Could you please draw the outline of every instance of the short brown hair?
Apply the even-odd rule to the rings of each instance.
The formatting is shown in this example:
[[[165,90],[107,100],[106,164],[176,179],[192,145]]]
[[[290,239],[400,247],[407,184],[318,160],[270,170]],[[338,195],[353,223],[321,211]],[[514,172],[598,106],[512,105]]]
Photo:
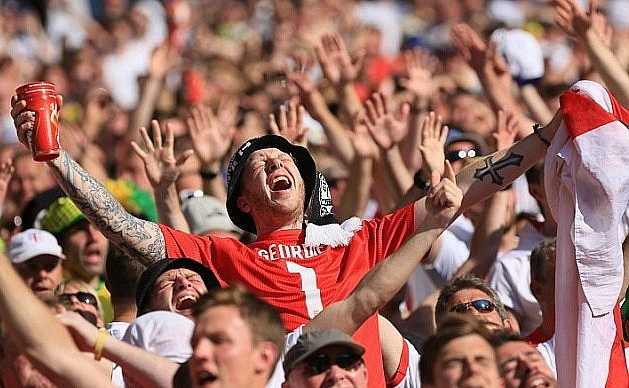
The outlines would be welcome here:
[[[481,279],[469,273],[457,277],[443,287],[439,294],[435,309],[435,320],[438,326],[439,326],[445,314],[448,313],[446,306],[454,294],[461,290],[468,289],[476,289],[486,294],[492,302],[493,302],[500,317],[503,321],[508,318],[506,310],[497,292]]]
[[[255,345],[262,341],[270,341],[276,345],[280,355],[283,351],[285,338],[285,331],[278,312],[270,305],[256,296],[241,285],[236,284],[225,288],[209,290],[207,294],[203,295],[193,307],[193,315],[195,320],[207,310],[214,307],[221,306],[234,306],[238,308],[241,316],[250,328]]]
[[[429,337],[423,345],[420,361],[420,376],[422,384],[430,384],[434,383],[434,367],[441,349],[454,339],[470,335],[479,335],[495,350],[490,340],[491,333],[481,321],[464,314],[446,313],[443,318],[441,324],[435,333]]]

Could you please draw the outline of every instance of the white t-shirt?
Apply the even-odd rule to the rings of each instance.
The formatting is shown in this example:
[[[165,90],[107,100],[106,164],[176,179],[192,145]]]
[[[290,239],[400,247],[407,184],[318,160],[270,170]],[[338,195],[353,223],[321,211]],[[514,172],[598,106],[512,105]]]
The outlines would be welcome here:
[[[174,362],[181,363],[185,362],[192,354],[192,348],[190,344],[190,339],[193,333],[194,327],[194,322],[190,319],[180,314],[169,311],[154,311],[142,315],[132,322],[125,334],[123,341],[142,348],[167,358]]]
[[[544,240],[545,236],[528,223],[520,232],[520,243],[516,248],[499,256],[489,272],[488,283],[497,293],[505,306],[515,311],[521,318],[520,326],[522,335],[527,336],[541,324],[542,318],[539,304],[530,290],[530,253],[535,246]]]

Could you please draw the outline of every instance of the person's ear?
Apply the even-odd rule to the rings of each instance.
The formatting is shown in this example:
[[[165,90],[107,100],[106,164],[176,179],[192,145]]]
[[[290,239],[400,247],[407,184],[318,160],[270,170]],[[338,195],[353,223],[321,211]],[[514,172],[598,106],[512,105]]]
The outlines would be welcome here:
[[[250,213],[251,209],[249,201],[242,195],[236,199],[236,201],[237,207],[244,213]]]
[[[274,371],[274,367],[279,357],[279,352],[276,345],[270,341],[262,341],[257,345],[256,356],[254,362],[254,370],[258,373],[269,373],[269,378]]]

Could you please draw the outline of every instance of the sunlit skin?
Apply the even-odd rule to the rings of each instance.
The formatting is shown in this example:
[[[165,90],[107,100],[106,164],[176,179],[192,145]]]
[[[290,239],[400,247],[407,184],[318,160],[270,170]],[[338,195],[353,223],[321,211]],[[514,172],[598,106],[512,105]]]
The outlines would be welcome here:
[[[208,291],[203,280],[199,274],[191,270],[183,268],[169,270],[165,272],[157,278],[151,292],[149,304],[149,310],[152,311],[162,310],[175,312],[192,319],[192,307],[199,297]]]
[[[540,353],[531,345],[524,341],[508,341],[497,348],[496,352],[500,371],[505,383],[506,388],[556,387],[557,383],[553,373]]]
[[[449,311],[455,306],[461,303],[465,303],[480,299],[492,300],[490,297],[480,290],[473,288],[469,289],[462,289],[455,293],[446,304],[446,310]],[[487,313],[480,313],[472,307],[465,314],[471,314],[480,319],[488,322],[492,324],[496,327],[505,327],[509,328],[510,326],[508,321],[503,321],[500,317],[497,310]]]
[[[295,366],[282,386],[282,388],[315,388],[324,387],[328,388],[335,387],[350,387],[354,388],[367,387],[368,379],[368,372],[364,362],[362,359],[347,369],[343,369],[337,365],[333,365],[325,372],[313,375],[309,370],[306,363],[302,362]],[[338,354],[349,352],[347,348],[340,346],[332,346],[321,349],[312,356],[324,354],[335,359]]]
[[[273,231],[285,229],[298,229],[302,227],[305,189],[303,180],[291,155],[274,148],[257,150],[251,154],[242,173],[242,194],[237,200],[237,204],[240,210],[251,215],[256,225],[258,236],[267,234]]]
[[[221,305],[207,309],[198,317],[191,341],[193,354],[189,361],[190,377],[194,387],[222,387],[247,388],[264,387],[274,367],[279,351],[274,344],[267,341],[254,342],[251,330],[241,316],[237,307],[232,305]]]
[[[63,278],[61,259],[53,255],[40,255],[27,260],[26,262],[13,264],[14,267],[30,289],[34,292],[37,297],[42,298],[47,298],[52,297],[56,288],[61,282]]]
[[[483,387],[488,388],[505,387],[500,377],[494,349],[484,338],[477,334],[472,334],[453,339],[439,351],[433,368],[434,384],[421,384],[431,388]]]
[[[91,286],[96,287],[100,276],[104,273],[105,264],[105,260],[108,250],[108,242],[102,233],[86,220],[83,220],[72,226],[63,232],[63,236],[60,242],[67,259],[63,263],[64,268],[69,271],[72,277],[76,277],[90,284]]]

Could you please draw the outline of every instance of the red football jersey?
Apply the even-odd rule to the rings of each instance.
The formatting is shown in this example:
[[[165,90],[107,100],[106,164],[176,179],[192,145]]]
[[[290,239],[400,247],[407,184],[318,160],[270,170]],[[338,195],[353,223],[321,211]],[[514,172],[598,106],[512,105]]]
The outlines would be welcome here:
[[[306,323],[326,306],[347,297],[366,273],[381,260],[393,252],[407,239],[414,229],[414,205],[409,206],[379,219],[363,221],[361,230],[357,231],[348,246],[333,248],[326,246],[311,248],[304,247],[304,230],[281,230],[262,237],[248,245],[229,238],[202,237],[185,233],[160,225],[166,244],[167,256],[173,258],[187,257],[197,260],[210,267],[223,285],[239,282],[278,310],[287,330],[291,331],[300,325]],[[377,325],[377,317],[373,315],[352,337],[366,348],[365,359],[369,372],[370,387],[381,387],[385,385]]]

